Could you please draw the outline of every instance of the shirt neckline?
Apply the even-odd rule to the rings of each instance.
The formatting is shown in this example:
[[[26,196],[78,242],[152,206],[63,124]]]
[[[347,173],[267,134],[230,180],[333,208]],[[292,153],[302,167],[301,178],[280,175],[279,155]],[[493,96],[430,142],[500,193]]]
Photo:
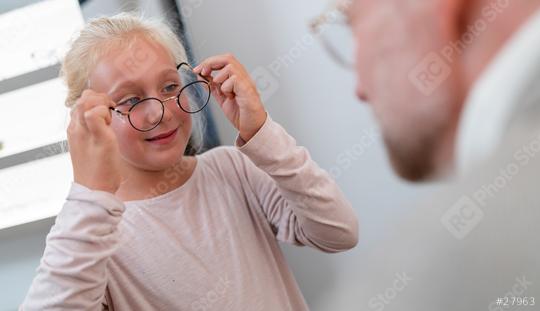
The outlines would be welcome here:
[[[150,198],[144,199],[126,201],[122,202],[127,206],[138,206],[143,207],[154,204],[160,201],[165,200],[173,196],[178,195],[186,191],[194,183],[196,179],[199,174],[201,164],[200,163],[200,157],[197,155],[193,156],[196,160],[194,169],[190,177],[180,186],[170,191]]]

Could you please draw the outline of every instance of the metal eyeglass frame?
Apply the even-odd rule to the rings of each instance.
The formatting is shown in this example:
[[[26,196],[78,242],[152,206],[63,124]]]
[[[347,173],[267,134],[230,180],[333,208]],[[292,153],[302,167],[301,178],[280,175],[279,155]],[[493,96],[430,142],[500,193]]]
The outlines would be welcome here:
[[[346,0],[342,1],[338,1],[334,3],[324,12],[315,18],[311,20],[309,24],[310,30],[313,35],[315,35],[322,44],[325,49],[331,56],[335,61],[345,68],[352,70],[354,65],[345,59],[339,51],[337,51],[336,47],[327,40],[322,34],[322,26],[330,24],[339,24],[344,27],[348,27],[349,26],[341,22],[336,21],[335,14],[342,14],[347,16],[347,10],[350,6],[352,2],[351,0]]]
[[[129,122],[133,128],[139,131],[143,132],[147,132],[157,127],[161,122],[164,116],[165,105],[163,104],[170,100],[176,99],[176,102],[180,109],[187,113],[192,114],[198,113],[206,107],[209,101],[211,96],[211,92],[210,81],[205,77],[200,74],[198,74],[203,80],[194,81],[187,84],[181,88],[177,95],[166,98],[162,100],[158,98],[152,97],[145,98],[140,100],[133,104],[127,112],[123,112],[115,107],[109,107],[109,109],[113,111],[118,113],[123,116],[127,116]],[[142,130],[135,127],[131,120],[130,116],[130,112],[139,104],[148,100],[156,100],[161,103],[162,112],[160,120],[151,128],[146,130]],[[190,86],[197,83],[202,83],[200,82],[207,84],[209,93],[205,103],[201,108],[196,111],[186,111],[180,104],[180,96],[182,92],[185,89]],[[194,70],[187,62],[183,62],[176,66],[177,71],[183,66],[187,66],[190,70]]]

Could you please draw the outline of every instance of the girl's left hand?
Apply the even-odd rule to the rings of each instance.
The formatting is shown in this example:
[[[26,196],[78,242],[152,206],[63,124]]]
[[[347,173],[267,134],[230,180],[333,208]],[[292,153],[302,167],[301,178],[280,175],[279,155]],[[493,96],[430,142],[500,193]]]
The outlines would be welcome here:
[[[252,138],[262,126],[266,119],[266,112],[262,103],[254,82],[241,64],[236,59],[232,54],[224,54],[208,58],[195,67],[193,71],[209,79],[212,92],[218,103],[224,112],[226,116],[238,131],[241,138],[246,142]],[[211,74],[215,72],[215,76]]]

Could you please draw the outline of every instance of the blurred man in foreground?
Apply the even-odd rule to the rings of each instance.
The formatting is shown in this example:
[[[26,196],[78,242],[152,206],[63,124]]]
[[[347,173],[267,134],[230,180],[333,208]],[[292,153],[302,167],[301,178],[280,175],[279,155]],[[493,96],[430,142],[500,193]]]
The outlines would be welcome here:
[[[441,192],[412,211],[410,218],[395,229],[394,238],[382,245],[362,264],[366,270],[356,289],[359,295],[353,306],[379,310],[537,310],[540,293],[540,194],[538,190],[540,171],[540,0],[357,0],[339,3],[337,8],[323,15],[314,22],[314,30],[322,35],[326,46],[337,60],[354,68],[357,74],[357,93],[359,98],[371,106],[380,125],[392,164],[398,174],[407,180],[418,181],[451,176],[451,180]],[[343,12],[356,47],[354,56],[348,63],[346,55],[349,51],[332,44],[324,25],[338,22],[338,12]]]

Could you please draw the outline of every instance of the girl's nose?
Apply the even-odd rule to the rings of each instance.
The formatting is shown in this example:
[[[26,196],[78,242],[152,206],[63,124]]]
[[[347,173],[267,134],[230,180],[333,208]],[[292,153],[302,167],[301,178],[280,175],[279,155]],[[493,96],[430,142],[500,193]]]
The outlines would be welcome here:
[[[174,99],[170,99],[164,102],[163,101],[164,107],[164,111],[163,122],[167,122],[174,118],[174,113],[176,112],[172,109],[179,109],[177,106],[176,102]]]

